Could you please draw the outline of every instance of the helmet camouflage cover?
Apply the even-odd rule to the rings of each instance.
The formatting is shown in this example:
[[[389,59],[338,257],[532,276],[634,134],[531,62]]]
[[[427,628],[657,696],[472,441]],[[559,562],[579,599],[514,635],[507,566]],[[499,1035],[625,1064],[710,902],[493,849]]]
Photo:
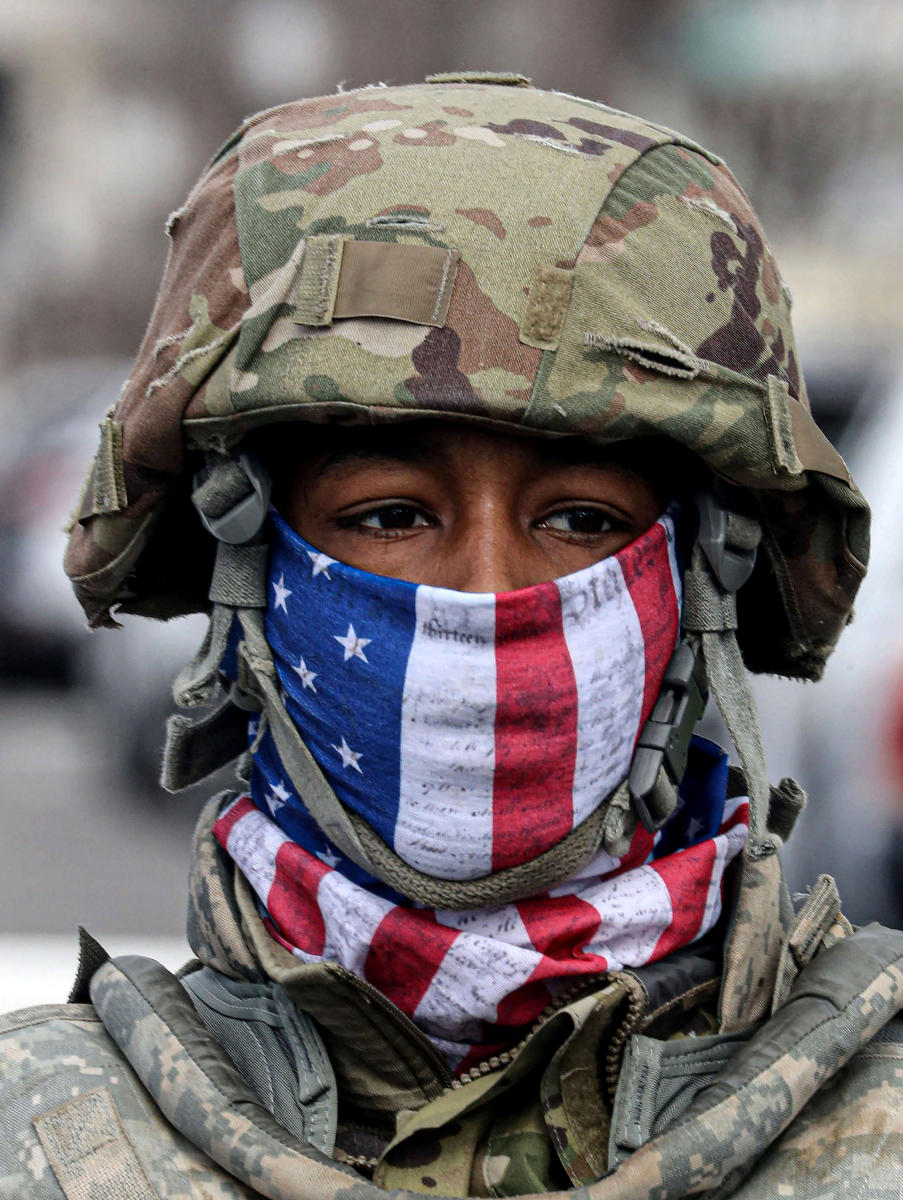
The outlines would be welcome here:
[[[790,322],[790,298],[748,199],[719,159],[677,133],[584,99],[532,88],[522,77],[475,73],[432,77],[425,85],[369,88],[288,104],[251,117],[219,151],[167,228],[173,242],[158,300],[131,376],[101,428],[101,444],[73,522],[65,567],[92,625],[110,624],[114,609],[162,617],[205,608],[214,546],[189,502],[191,478],[206,452],[229,451],[256,428],[276,422],[377,423],[427,417],[470,421],[525,434],[578,435],[603,444],[647,436],[671,438],[701,458],[716,478],[744,489],[762,524],[764,552],[738,598],[741,648],[750,669],[816,679],[846,620],[868,559],[868,509],[842,461],[810,416]]]

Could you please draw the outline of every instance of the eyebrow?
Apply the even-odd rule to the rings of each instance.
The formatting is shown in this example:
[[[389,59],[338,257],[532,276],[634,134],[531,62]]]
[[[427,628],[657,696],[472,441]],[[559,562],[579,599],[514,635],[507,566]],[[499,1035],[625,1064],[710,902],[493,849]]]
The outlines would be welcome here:
[[[435,451],[435,437],[427,434],[413,434],[390,446],[382,444],[378,441],[361,443],[337,447],[327,452],[317,464],[317,472],[321,473],[354,461],[394,461],[404,463],[418,462]]]

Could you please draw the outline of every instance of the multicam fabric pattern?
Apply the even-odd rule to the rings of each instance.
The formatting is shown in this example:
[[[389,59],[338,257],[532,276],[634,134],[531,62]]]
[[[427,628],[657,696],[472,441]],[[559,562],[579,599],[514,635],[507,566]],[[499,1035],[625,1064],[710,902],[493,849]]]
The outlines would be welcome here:
[[[115,603],[157,616],[204,605],[208,559],[176,481],[190,464],[182,446],[223,449],[261,425],[284,420],[380,421],[427,416],[480,421],[535,434],[578,434],[603,442],[660,434],[687,446],[722,477],[754,490],[766,523],[764,558],[741,603],[741,643],[752,668],[816,677],[845,620],[867,559],[867,509],[844,467],[809,419],[789,315],[789,297],[750,204],[721,162],[679,135],[587,101],[528,88],[466,82],[362,90],[289,104],[252,118],[220,152],[172,223],[173,248],[154,316],[106,440],[107,450],[84,495],[66,563],[91,622],[104,623]],[[366,315],[304,325],[297,292],[313,240],[326,238],[331,255],[341,242],[453,248],[460,254],[445,323],[430,325]],[[322,308],[328,311],[331,283],[323,275]]]

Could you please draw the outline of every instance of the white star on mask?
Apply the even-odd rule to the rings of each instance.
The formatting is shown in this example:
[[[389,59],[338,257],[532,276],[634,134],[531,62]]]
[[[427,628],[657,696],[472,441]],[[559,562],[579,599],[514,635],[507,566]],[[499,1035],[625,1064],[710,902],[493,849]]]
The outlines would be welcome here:
[[[347,635],[333,635],[336,641],[344,647],[344,662],[348,661],[353,657],[357,657],[366,662],[368,662],[362,648],[371,643],[372,639],[360,638],[355,632],[352,624],[349,624]]]
[[[362,770],[358,764],[358,760],[363,756],[361,752],[356,752],[351,749],[343,736],[341,740],[341,747],[331,743],[333,749],[341,756],[344,769],[350,767],[359,773],[363,774]]]
[[[312,578],[321,574],[325,575],[326,579],[331,580],[328,568],[336,562],[337,560],[331,558],[324,553],[311,550],[307,550],[307,554],[312,561]]]
[[[339,858],[331,848],[328,847],[318,854],[318,856],[321,861],[331,868],[335,868],[340,860]]]
[[[293,671],[298,674],[301,680],[303,688],[307,688],[316,693],[317,691],[313,681],[318,677],[318,673],[313,672],[307,667],[303,657],[299,657],[299,665],[291,667]]]
[[[692,843],[695,841],[704,828],[703,823],[694,817],[688,822],[687,829],[687,833]]]
[[[276,785],[272,787],[271,791],[266,797],[267,804],[273,816],[285,805],[291,794],[284,786],[281,780]]]
[[[274,608],[278,609],[281,607],[283,611],[287,613],[286,600],[293,593],[284,586],[284,572],[280,577],[279,581],[272,584],[275,594]]]

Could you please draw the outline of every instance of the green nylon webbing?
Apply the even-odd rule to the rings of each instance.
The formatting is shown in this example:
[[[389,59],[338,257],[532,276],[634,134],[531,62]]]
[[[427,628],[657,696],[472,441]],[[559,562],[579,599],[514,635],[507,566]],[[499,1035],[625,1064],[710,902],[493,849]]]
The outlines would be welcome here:
[[[745,775],[750,801],[750,832],[748,852],[754,855],[769,854],[777,848],[778,838],[767,830],[770,795],[765,755],[757,709],[736,637],[736,596],[723,590],[717,582],[701,548],[698,544],[693,551],[690,568],[685,571],[682,620],[683,629],[696,640],[702,655],[710,690],[734,744]]]

